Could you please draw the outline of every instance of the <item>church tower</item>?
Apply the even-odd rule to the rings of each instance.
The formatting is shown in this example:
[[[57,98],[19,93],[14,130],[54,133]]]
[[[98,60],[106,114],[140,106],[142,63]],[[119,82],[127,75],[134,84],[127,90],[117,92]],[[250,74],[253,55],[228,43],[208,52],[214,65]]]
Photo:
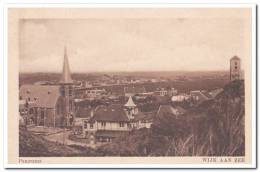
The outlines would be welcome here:
[[[60,88],[64,106],[63,109],[64,118],[63,122],[63,126],[71,126],[73,122],[74,118],[74,112],[73,93],[73,79],[72,81],[69,65],[66,46],[64,50],[64,54],[63,69],[62,74],[59,85],[60,83],[61,88]]]
[[[130,96],[127,103],[124,105],[126,109],[128,117],[131,119],[133,119],[136,114],[138,113],[138,109],[136,105],[133,101],[132,96]]]
[[[241,78],[241,62],[239,57],[235,56],[231,58],[230,61],[230,79],[231,81],[236,80],[242,79]]]

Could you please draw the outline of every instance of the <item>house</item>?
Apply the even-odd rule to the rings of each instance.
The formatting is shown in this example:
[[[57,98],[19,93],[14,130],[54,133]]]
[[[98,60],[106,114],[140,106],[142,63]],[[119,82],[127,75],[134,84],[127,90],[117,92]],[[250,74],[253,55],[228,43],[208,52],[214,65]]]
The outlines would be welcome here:
[[[75,113],[75,118],[73,126],[73,133],[77,135],[82,135],[80,136],[85,137],[84,128],[87,128],[85,127],[89,121],[91,117],[93,117],[94,110],[90,107],[85,107],[79,106],[81,107],[78,107]]]
[[[137,105],[133,101],[131,95],[125,105],[118,104],[106,105],[102,105],[98,106],[94,109],[90,119],[84,121],[83,127],[83,131],[85,138],[91,139],[93,143],[96,142],[110,142],[115,138],[122,135],[127,133],[132,130],[136,129],[145,128],[143,127],[150,128],[152,121],[152,114],[144,114],[138,111]]]
[[[110,105],[109,106],[101,105],[96,108],[93,113],[93,118],[92,116],[89,120],[85,122],[83,126],[83,130],[85,138],[88,138],[92,140],[92,142],[100,141],[101,142],[106,141],[110,141],[115,137],[116,133],[120,133],[130,131],[130,121],[122,105]]]

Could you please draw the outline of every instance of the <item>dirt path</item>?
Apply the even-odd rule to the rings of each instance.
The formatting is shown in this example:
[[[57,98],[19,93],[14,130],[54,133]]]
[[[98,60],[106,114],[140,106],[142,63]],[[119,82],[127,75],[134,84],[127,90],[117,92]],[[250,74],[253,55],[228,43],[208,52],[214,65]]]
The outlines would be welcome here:
[[[65,132],[61,132],[48,135],[44,136],[44,138],[50,141],[55,142],[56,142],[67,145],[76,145],[86,147],[92,147],[94,146],[86,143],[76,142],[69,139],[69,135],[71,134],[71,131],[63,131]]]

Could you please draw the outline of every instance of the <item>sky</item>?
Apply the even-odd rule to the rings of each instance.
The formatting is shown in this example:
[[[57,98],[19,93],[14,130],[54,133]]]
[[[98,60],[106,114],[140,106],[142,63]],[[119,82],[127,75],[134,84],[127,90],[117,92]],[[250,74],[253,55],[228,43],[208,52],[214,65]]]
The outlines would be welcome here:
[[[60,72],[62,68],[64,52],[64,48],[66,45],[71,71],[74,72],[131,71],[192,71],[229,70],[229,59],[235,55],[240,56],[243,66],[243,60],[250,57],[251,53],[250,40],[250,19],[248,10],[244,11],[224,10],[223,15],[221,10],[212,11],[194,10],[186,9],[186,13],[181,13],[177,11],[169,12],[167,17],[163,17],[163,10],[156,11],[156,15],[134,15],[135,11],[127,13],[127,18],[125,15],[114,17],[109,17],[109,10],[102,18],[99,14],[97,18],[93,13],[92,17],[78,18],[72,18],[52,19],[48,18],[26,19],[21,20],[19,29],[20,37],[19,46],[20,44],[19,68],[20,72]]]

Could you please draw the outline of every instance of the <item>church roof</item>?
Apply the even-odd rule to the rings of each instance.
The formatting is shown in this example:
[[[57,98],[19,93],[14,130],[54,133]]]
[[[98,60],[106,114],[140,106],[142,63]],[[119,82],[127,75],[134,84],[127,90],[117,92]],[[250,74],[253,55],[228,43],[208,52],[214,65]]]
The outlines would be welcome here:
[[[54,108],[60,96],[59,86],[41,85],[24,85],[20,87],[19,94],[23,100],[27,99],[30,106],[33,107],[52,108]]]
[[[133,101],[131,95],[128,100],[128,102],[123,106],[130,107],[136,107],[135,103]]]
[[[64,53],[64,57],[63,66],[63,70],[61,78],[60,83],[64,84],[68,84],[73,83],[73,80],[72,80],[70,71],[68,58],[67,55],[67,50],[65,46]]]

